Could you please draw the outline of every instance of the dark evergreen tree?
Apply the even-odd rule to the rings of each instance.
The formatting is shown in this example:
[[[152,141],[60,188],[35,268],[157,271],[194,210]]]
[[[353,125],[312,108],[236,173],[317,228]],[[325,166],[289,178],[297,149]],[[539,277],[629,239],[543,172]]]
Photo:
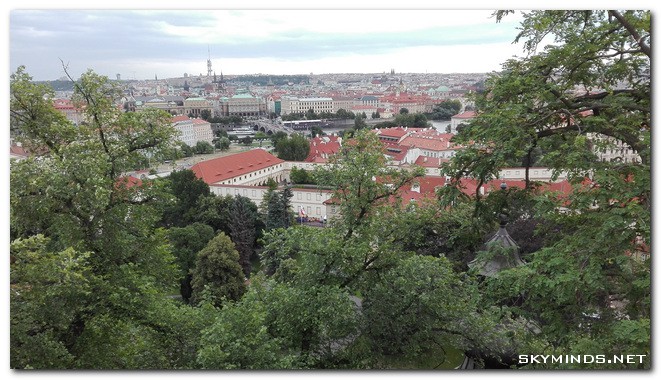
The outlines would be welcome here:
[[[188,302],[192,294],[192,288],[191,283],[192,277],[191,272],[194,267],[197,253],[213,238],[215,234],[213,228],[205,224],[199,223],[194,223],[190,225],[182,228],[174,227],[168,230],[168,240],[172,246],[172,250],[181,273],[180,284],[180,291],[182,298]]]
[[[234,243],[239,254],[239,263],[243,270],[244,276],[249,277],[251,272],[251,259],[254,252],[255,234],[255,229],[256,209],[251,209],[250,205],[254,205],[248,198],[237,195],[233,200],[230,212],[230,235]]]
[[[166,226],[172,226],[183,227],[193,222],[196,214],[198,198],[210,195],[210,191],[209,186],[201,179],[197,178],[195,174],[190,170],[178,170],[172,172],[167,180],[167,186],[176,199],[174,203],[169,203],[164,205],[163,218],[163,224]]]

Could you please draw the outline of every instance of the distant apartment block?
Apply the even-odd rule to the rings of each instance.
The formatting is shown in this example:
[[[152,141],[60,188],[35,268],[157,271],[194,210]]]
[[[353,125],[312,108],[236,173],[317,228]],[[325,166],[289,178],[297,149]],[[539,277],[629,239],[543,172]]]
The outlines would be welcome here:
[[[331,113],[333,112],[333,99],[329,97],[303,98],[290,97],[283,97],[281,100],[281,114],[284,115],[295,113],[305,113],[311,109],[316,113],[326,112]]]
[[[185,115],[180,115],[172,118],[172,122],[174,127],[179,133],[178,139],[189,146],[195,146],[200,141],[205,141],[212,144],[214,137],[210,123],[202,119],[197,118],[192,119]]]

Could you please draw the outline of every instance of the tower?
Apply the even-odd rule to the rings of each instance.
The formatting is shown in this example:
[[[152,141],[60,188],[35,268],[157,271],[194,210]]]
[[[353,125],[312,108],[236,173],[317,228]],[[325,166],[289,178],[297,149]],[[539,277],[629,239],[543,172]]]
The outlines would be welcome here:
[[[208,45],[208,52],[207,69],[207,77],[211,77],[212,73],[212,65],[210,57],[210,48]]]

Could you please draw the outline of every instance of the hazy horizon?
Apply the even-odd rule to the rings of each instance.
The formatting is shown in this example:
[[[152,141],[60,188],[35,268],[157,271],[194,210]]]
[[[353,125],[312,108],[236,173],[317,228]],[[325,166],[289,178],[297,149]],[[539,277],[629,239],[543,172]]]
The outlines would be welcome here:
[[[64,75],[62,63],[67,64],[70,75],[77,77],[88,69],[114,79],[118,73],[124,79],[181,78],[186,73],[192,76],[207,75],[207,58],[212,60],[212,71],[219,75],[247,75],[374,74],[389,73],[392,68],[397,73],[465,74],[498,71],[504,61],[522,52],[521,44],[513,44],[520,16],[514,15],[497,24],[490,10],[206,10],[100,10],[42,9],[42,10],[10,10],[10,69],[13,73],[20,64],[37,80],[56,80]]]

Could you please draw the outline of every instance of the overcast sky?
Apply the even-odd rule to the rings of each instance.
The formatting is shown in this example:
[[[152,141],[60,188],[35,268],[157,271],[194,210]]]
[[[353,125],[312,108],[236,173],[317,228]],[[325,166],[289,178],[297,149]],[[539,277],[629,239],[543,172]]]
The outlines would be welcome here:
[[[160,78],[207,73],[206,61],[210,54],[214,71],[218,74],[294,74],[352,72],[375,73],[393,70],[397,72],[488,72],[500,69],[501,63],[514,55],[522,55],[521,46],[512,44],[519,18],[515,16],[497,24],[489,10],[336,10],[153,10],[69,10],[53,9],[31,10],[11,9],[9,15],[9,37],[10,71],[23,64],[35,79],[55,79],[63,76],[62,59],[75,77],[90,67],[98,73],[112,77],[119,73],[123,78],[152,79],[156,74]]]
[[[20,65],[26,66],[29,73],[37,80],[56,79],[64,75],[61,59],[75,78],[88,69],[113,78],[119,73],[125,79],[146,79],[206,74],[206,62],[210,55],[215,74],[295,74],[352,72],[373,73],[389,72],[392,68],[397,72],[497,72],[507,58],[524,55],[521,44],[513,44],[521,17],[512,14],[499,24],[492,16],[492,7],[519,9],[545,4],[506,0],[500,2],[467,0],[450,3],[465,9],[453,10],[436,9],[446,2],[419,0],[379,3],[356,0],[313,1],[299,0],[260,1],[256,0],[196,0],[190,4],[180,0],[117,0],[100,2],[19,0],[3,0],[1,7],[6,7],[9,58],[6,62],[10,74]],[[557,9],[618,7],[615,1],[555,0],[547,4]],[[630,7],[647,8],[637,0]],[[181,9],[189,6],[198,10]],[[395,7],[407,9],[382,9]]]

